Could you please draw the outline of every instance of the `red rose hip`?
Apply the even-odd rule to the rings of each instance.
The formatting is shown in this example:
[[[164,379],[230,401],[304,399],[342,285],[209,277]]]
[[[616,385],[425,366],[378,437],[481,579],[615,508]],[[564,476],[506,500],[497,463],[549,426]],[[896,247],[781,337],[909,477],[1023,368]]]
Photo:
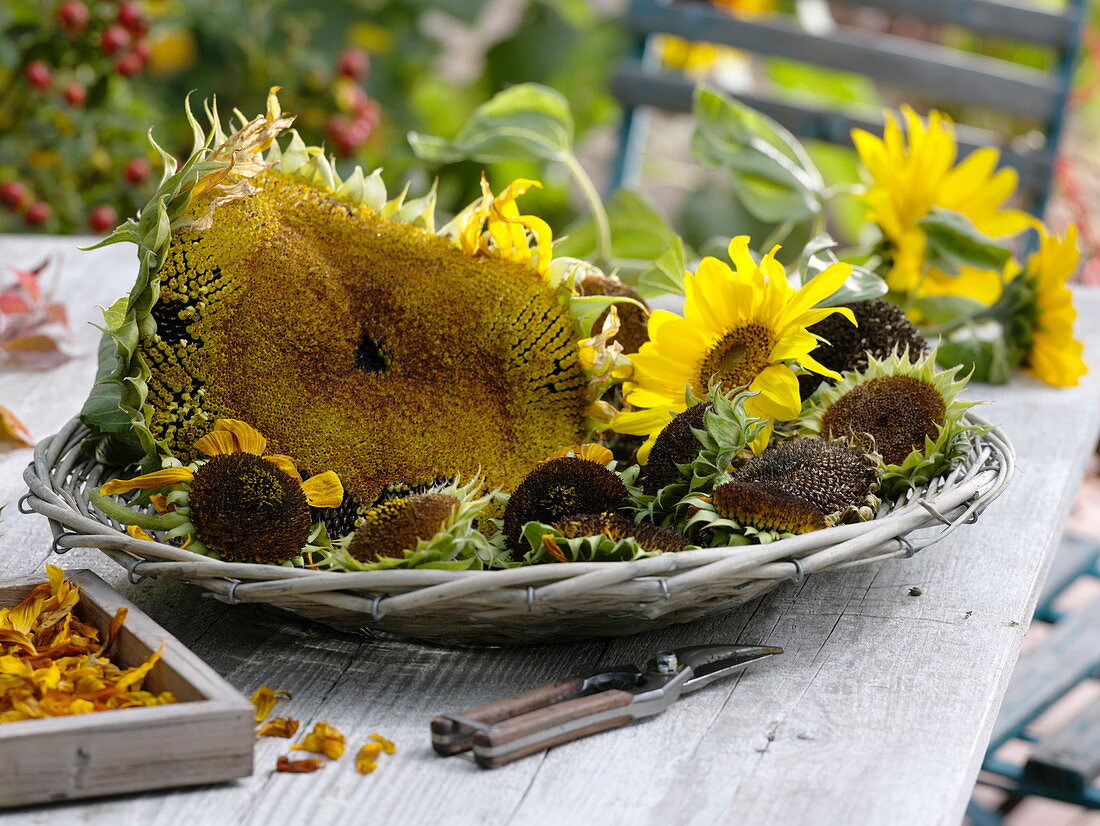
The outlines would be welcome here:
[[[118,223],[118,214],[114,207],[108,204],[101,204],[93,208],[89,213],[88,219],[90,227],[94,232],[102,234],[107,232],[114,228]]]
[[[62,27],[69,33],[77,33],[83,30],[89,21],[89,11],[85,3],[80,0],[67,0],[58,7],[58,19]]]
[[[72,82],[65,87],[64,96],[68,104],[75,107],[83,106],[87,96],[85,88],[80,84],[76,82]]]
[[[359,49],[349,48],[342,52],[338,61],[338,70],[341,75],[358,80],[365,78],[370,68],[370,59],[367,53]]]
[[[50,88],[52,84],[52,73],[49,67],[42,60],[35,60],[27,65],[24,72],[26,78],[31,85],[37,88],[45,90]]]
[[[150,174],[151,170],[149,162],[145,158],[135,157],[130,160],[126,165],[124,171],[125,176],[128,181],[133,184],[138,184]]]
[[[123,49],[128,46],[131,40],[130,34],[124,27],[117,25],[112,25],[105,29],[101,37],[101,48],[104,53],[109,54],[113,54]]]
[[[33,226],[40,225],[48,220],[52,214],[52,210],[48,204],[42,201],[39,201],[29,206],[24,214],[24,219],[27,224]]]
[[[30,196],[28,188],[20,181],[12,180],[0,185],[0,201],[12,208],[18,210],[26,203]]]

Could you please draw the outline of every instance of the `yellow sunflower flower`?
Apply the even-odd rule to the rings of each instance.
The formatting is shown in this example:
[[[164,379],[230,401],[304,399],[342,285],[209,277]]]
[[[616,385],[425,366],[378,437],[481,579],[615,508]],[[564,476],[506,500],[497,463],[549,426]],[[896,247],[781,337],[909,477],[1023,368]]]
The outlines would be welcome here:
[[[860,129],[851,133],[860,159],[871,178],[871,184],[861,198],[868,207],[869,217],[881,228],[892,249],[893,261],[886,280],[891,290],[901,293],[965,295],[990,304],[1000,296],[1003,282],[1000,273],[963,267],[958,277],[933,269],[925,273],[926,233],[917,223],[935,206],[965,215],[981,233],[996,238],[1011,236],[1031,226],[1034,220],[1024,212],[1003,207],[1017,188],[1018,174],[1008,167],[997,170],[1000,154],[995,148],[979,148],[956,165],[958,150],[952,123],[941,113],[932,110],[926,122],[907,106],[900,111],[906,122],[907,137],[894,113],[888,113],[882,139]]]
[[[1036,376],[1049,384],[1059,387],[1076,386],[1087,369],[1082,357],[1083,345],[1074,338],[1073,331],[1077,315],[1067,282],[1076,270],[1079,258],[1076,226],[1070,225],[1062,239],[1049,235],[1044,229],[1040,229],[1040,245],[1038,250],[1029,257],[1024,277],[1032,287],[1037,308],[1036,321],[1030,351],[1025,361]]]
[[[532,188],[542,189],[542,183],[536,180],[520,178],[514,181],[498,195],[494,195],[484,175],[481,177],[482,198],[463,210],[440,234],[452,236],[456,245],[469,255],[486,254],[528,265],[544,276],[552,259],[552,232],[548,224],[538,216],[520,214],[516,200]],[[531,249],[528,232],[536,247]]]
[[[290,456],[264,453],[268,441],[247,423],[232,419],[218,419],[211,432],[194,442],[195,450],[207,456],[187,466],[168,467],[130,479],[112,479],[102,486],[95,507],[128,525],[166,530],[165,539],[184,539],[184,546],[199,553],[210,552],[227,561],[282,563],[309,552],[313,526],[310,509],[339,507],[345,494],[337,473],[328,470],[304,481]],[[166,498],[175,508],[155,517],[131,511],[106,497],[136,490],[171,489]]]
[[[757,265],[749,252],[748,236],[733,238],[728,249],[734,268],[715,258],[704,258],[696,272],[685,274],[685,317],[658,309],[649,318],[649,340],[632,359],[634,366],[633,380],[624,386],[627,402],[641,410],[619,413],[611,427],[619,432],[650,437],[638,454],[644,463],[653,440],[673,416],[687,409],[686,392],[703,398],[714,380],[727,391],[744,386],[756,394],[746,401],[746,414],[769,421],[751,446],[758,452],[768,444],[773,422],[795,419],[801,408],[797,377],[789,365],[795,360],[804,368],[835,379],[840,375],[818,363],[811,355],[819,340],[806,328],[837,312],[856,323],[850,308],[818,308],[814,306],[835,293],[852,272],[849,264],[833,264],[796,291],[788,282],[783,266],[774,258],[774,249]]]
[[[663,35],[660,39],[660,49],[662,61],[668,67],[678,69],[689,75],[696,77],[706,77],[718,61],[746,61],[745,54],[740,50],[702,41],[693,41],[671,35]],[[714,5],[735,17],[752,17],[762,15],[775,10],[775,0],[714,0]]]
[[[208,457],[240,453],[244,453],[262,457],[290,475],[299,483],[310,507],[336,507],[342,502],[343,489],[337,474],[327,470],[304,481],[291,458],[280,454],[263,454],[268,442],[260,433],[245,422],[231,419],[218,419],[210,433],[195,442],[194,447]],[[188,466],[164,468],[126,480],[113,479],[103,485],[100,492],[105,496],[125,493],[141,489],[158,489],[193,481],[197,470]]]

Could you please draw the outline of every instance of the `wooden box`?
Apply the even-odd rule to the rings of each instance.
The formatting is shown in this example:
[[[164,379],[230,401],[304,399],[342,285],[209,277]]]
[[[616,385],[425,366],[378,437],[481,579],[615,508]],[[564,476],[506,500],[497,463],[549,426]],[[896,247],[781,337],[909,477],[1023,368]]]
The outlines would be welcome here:
[[[129,609],[121,634],[108,653],[119,666],[133,667],[165,644],[162,656],[146,678],[145,687],[154,692],[171,691],[179,701],[175,704],[115,710],[0,724],[0,808],[12,806],[225,781],[252,774],[255,707],[192,652],[90,570],[66,571],[66,577],[80,587],[80,601],[75,613],[104,632],[120,606]],[[0,581],[0,606],[11,607],[23,599],[44,575]]]

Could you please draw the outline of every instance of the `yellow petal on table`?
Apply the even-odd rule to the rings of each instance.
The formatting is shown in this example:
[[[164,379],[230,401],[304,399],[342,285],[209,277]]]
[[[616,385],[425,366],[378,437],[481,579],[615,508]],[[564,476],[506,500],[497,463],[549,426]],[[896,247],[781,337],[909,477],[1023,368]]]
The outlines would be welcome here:
[[[374,771],[377,767],[376,759],[384,748],[382,744],[377,742],[372,742],[364,745],[357,754],[356,761],[356,767],[359,773],[364,774],[368,774]]]
[[[283,773],[311,773],[323,767],[324,763],[321,759],[315,758],[311,758],[299,760],[292,760],[285,756],[281,756],[277,758],[275,771]]]
[[[300,725],[300,721],[290,718],[276,717],[266,722],[257,730],[256,735],[259,736],[289,738],[294,736],[297,732]]]
[[[256,709],[255,721],[259,723],[264,721],[274,708],[277,702],[282,699],[292,699],[291,693],[285,690],[277,689],[272,689],[266,686],[261,686],[253,693],[251,700]]]
[[[293,746],[292,750],[303,750],[324,755],[334,760],[339,759],[345,750],[346,739],[342,733],[329,723],[321,721],[315,724],[314,728],[305,738],[302,743]]]
[[[377,733],[371,733],[370,738],[380,744],[387,755],[393,755],[396,751],[396,745],[388,739]]]

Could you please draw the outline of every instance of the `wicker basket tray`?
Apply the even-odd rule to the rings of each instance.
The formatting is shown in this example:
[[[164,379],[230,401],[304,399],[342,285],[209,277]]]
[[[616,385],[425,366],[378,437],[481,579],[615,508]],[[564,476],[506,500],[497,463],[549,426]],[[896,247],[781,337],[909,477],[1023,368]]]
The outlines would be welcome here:
[[[219,561],[163,543],[134,539],[89,504],[87,492],[103,483],[109,470],[82,454],[80,446],[88,431],[75,419],[59,433],[40,442],[24,477],[30,491],[20,502],[20,510],[37,512],[49,518],[58,554],[75,547],[97,548],[128,570],[132,582],[151,575],[195,583],[226,603],[265,603],[343,630],[392,633],[435,642],[509,644],[630,634],[729,610],[769,591],[783,580],[915,554],[974,520],[1004,489],[1013,473],[1014,451],[999,429],[975,439],[969,460],[947,475],[893,503],[885,503],[875,520],[826,529],[763,545],[697,550],[626,562],[549,564],[495,571],[390,570],[346,573]]]

